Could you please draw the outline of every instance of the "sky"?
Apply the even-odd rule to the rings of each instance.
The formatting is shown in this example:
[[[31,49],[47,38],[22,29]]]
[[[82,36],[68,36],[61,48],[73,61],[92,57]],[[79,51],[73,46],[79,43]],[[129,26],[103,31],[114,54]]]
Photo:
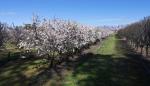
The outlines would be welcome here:
[[[30,23],[32,19],[32,15],[35,14],[37,14],[41,19],[46,18],[52,19],[55,18],[59,18],[68,20],[73,20],[83,24],[96,25],[96,26],[105,25],[123,25],[132,23],[137,21],[143,18],[143,17],[150,16],[150,0],[0,0],[0,21],[3,22],[8,22],[6,23],[10,24],[14,23],[16,25],[21,25],[26,23]]]

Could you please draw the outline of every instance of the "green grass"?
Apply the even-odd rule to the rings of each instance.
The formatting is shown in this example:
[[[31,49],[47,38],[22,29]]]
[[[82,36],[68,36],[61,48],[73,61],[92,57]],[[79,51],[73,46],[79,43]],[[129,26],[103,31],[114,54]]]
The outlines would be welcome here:
[[[140,64],[133,63],[134,61],[135,60],[128,57],[130,57],[127,53],[127,52],[131,52],[125,49],[126,47],[124,41],[120,40],[122,39],[117,39],[115,35],[113,35],[105,40],[100,46],[102,46],[98,49],[97,50],[97,54],[91,53],[89,53],[86,55],[84,60],[80,60],[76,66],[65,78],[63,82],[64,84],[62,85],[67,86],[146,86],[148,85],[143,85],[146,80],[144,77],[139,75],[139,70],[143,70],[141,69],[140,68]],[[144,80],[140,81],[142,80],[138,77],[143,77],[142,79]],[[132,58],[137,56],[132,55],[134,56],[131,55]],[[138,70],[137,68],[138,66]]]
[[[30,84],[33,79],[31,78],[33,78],[41,72],[43,71],[43,69],[47,68],[47,65],[42,64],[43,60],[39,59],[35,59],[37,60],[24,61],[18,62],[17,61],[12,63],[11,62],[6,64],[5,66],[1,67],[0,76],[0,86],[28,86],[29,82]],[[38,65],[38,69],[37,67]],[[39,65],[40,64],[42,65]]]
[[[17,48],[18,47],[13,44],[9,43],[5,43],[4,47],[5,45],[5,48],[4,49],[0,49],[0,62],[2,62],[10,60],[16,59],[19,54],[20,50]],[[10,55],[9,56],[9,54],[10,54]]]
[[[57,76],[53,78],[49,78],[49,76],[51,76],[49,72],[44,72],[47,67],[47,65],[45,64],[41,64],[45,61],[41,59],[38,59],[17,60],[13,62],[10,62],[6,64],[0,68],[0,86],[29,86],[29,83],[33,83],[37,84],[34,86],[36,86],[40,85],[35,83],[38,83],[33,81],[45,81],[45,82],[43,86],[90,86],[150,86],[147,77],[143,77],[143,70],[141,66],[136,59],[138,56],[133,54],[129,54],[130,50],[129,49],[123,40],[119,39],[114,35],[113,35],[102,42],[102,44],[98,46],[94,46],[91,50],[87,51],[90,52],[84,55],[80,57],[82,58],[76,62],[75,62],[71,64],[75,64],[73,67],[68,70],[65,70],[63,77],[63,79]],[[7,51],[3,51],[3,52],[0,52],[0,56],[5,56],[4,52],[8,53]],[[8,46],[8,48],[11,47],[11,50],[13,46]],[[38,64],[39,68],[36,68]]]
[[[1,49],[0,52],[0,67],[1,65],[0,70],[0,86],[28,86],[29,83],[32,82],[33,78],[36,76],[45,69],[47,68],[47,64],[42,64],[46,61],[42,59],[35,59],[37,58],[33,59],[32,58],[30,59],[19,59],[20,55],[20,53],[21,51],[14,45],[10,43],[6,43],[5,45],[5,49]],[[8,53],[10,53],[9,57],[8,54]]]
[[[111,65],[110,65],[111,63],[112,55],[116,54],[116,49],[115,51],[116,45],[116,41],[117,41],[115,37],[116,36],[113,36],[108,38],[103,42],[101,43],[103,44],[99,46],[102,46],[98,48],[96,52],[98,53],[96,55],[92,54],[88,55],[86,61],[83,61],[79,62],[77,68],[65,78],[64,85],[65,86],[101,86],[99,85],[105,86],[102,84],[107,83],[104,85],[109,84],[109,80],[107,80],[107,77],[109,77],[113,74],[109,73],[109,71],[113,71],[112,70]],[[97,81],[100,81],[98,85]],[[104,71],[107,70],[108,70],[108,73],[107,71]],[[109,62],[106,61],[110,61],[110,63]],[[106,69],[104,70],[102,70],[102,69]]]
[[[99,46],[102,46],[96,51],[101,54],[107,54],[105,55],[110,54],[115,54],[116,52],[116,50],[115,49],[117,40],[116,40],[115,36],[112,36],[108,38],[102,43],[103,44]]]

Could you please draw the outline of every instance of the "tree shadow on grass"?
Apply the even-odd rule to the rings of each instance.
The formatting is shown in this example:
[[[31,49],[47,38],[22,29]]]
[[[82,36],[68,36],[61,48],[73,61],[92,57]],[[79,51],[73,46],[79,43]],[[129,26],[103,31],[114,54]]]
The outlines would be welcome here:
[[[20,59],[20,52],[12,53],[6,51],[6,52],[1,51],[4,52],[0,54],[0,67],[8,63],[9,62],[14,61]]]
[[[17,86],[15,85],[20,86],[31,86],[30,83],[34,81],[35,78],[34,74],[35,76],[36,71],[34,70],[35,69],[37,69],[36,70],[40,72],[41,70],[41,72],[45,70],[43,69],[38,68],[40,69],[35,68],[37,66],[36,65],[40,64],[35,62],[41,59],[29,58],[27,59],[18,59],[15,61],[10,62],[2,66],[1,65],[0,72],[0,86]],[[25,72],[28,70],[29,71],[25,76]],[[30,75],[29,77],[27,76]],[[31,69],[33,68],[34,68],[34,69]]]
[[[78,86],[150,86],[150,82],[149,84],[150,78],[150,74],[148,70],[146,70],[145,65],[149,65],[150,63],[149,61],[146,61],[142,60],[141,55],[139,55],[135,53],[128,47],[121,43],[121,45],[119,45],[120,43],[121,42],[125,43],[121,40],[119,40],[120,42],[118,42],[118,46],[116,46],[116,47],[118,51],[122,50],[122,57],[118,56],[117,58],[115,55],[108,55],[96,54],[88,53],[84,55],[80,56],[82,57],[78,62],[75,68],[74,67],[73,77],[78,81],[76,81]]]
[[[25,70],[26,69],[28,65],[27,64],[25,65],[21,65],[25,63],[25,61],[23,62],[24,61],[20,62],[15,62],[14,64],[14,61],[12,65],[11,63],[4,65],[5,66],[1,67],[0,72],[0,86],[7,86],[22,85],[23,84],[24,86],[28,85],[25,83],[29,82],[27,80],[27,77],[22,73],[24,69]]]
[[[117,45],[116,48],[119,51],[125,56],[121,57],[116,57],[114,58],[115,55],[110,54],[105,55],[99,54],[88,53],[81,55],[74,61],[69,63],[71,69],[72,67],[74,68],[73,77],[78,81],[76,81],[78,86],[150,86],[149,80],[150,82],[150,75],[148,71],[147,73],[147,68],[145,68],[145,66],[143,66],[143,61],[145,65],[149,65],[150,62],[145,60],[141,59],[141,56],[136,54],[136,53],[130,51],[130,49],[125,45],[122,43],[126,43],[121,40],[119,40]],[[29,78],[22,74],[22,71],[28,67],[30,65],[35,63],[31,62],[35,60],[36,59],[28,59],[26,60],[16,60],[19,62],[13,62],[13,63],[10,67],[10,64],[7,68],[7,65],[2,68],[0,68],[4,70],[0,71],[0,73],[2,73],[4,74],[0,74],[0,86],[11,86],[15,85],[24,86],[40,86],[44,83],[51,79],[54,72],[58,74],[62,72],[65,66],[59,69],[58,67],[52,70],[46,69],[38,69],[43,71],[36,75]],[[58,80],[57,82],[55,82],[57,86],[61,86],[60,85]]]
[[[150,85],[149,81],[150,79],[147,77],[150,77],[150,75],[147,75],[144,70],[142,65],[140,62],[136,62],[132,59],[122,58],[112,58],[113,55],[103,55],[97,54],[95,55],[90,53],[86,55],[85,54],[86,61],[81,59],[74,71],[73,76],[74,77],[77,79],[77,84],[80,86],[148,86]],[[88,58],[90,59],[87,59]]]

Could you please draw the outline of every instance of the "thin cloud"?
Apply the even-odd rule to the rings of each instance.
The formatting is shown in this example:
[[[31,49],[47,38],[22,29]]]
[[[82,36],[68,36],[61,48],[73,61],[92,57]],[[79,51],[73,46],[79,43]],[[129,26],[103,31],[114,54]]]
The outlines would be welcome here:
[[[129,18],[102,18],[98,19],[92,20],[95,21],[95,25],[124,25],[135,22],[135,19]]]
[[[99,22],[108,22],[117,21],[121,21],[125,19],[117,18],[110,18],[108,19],[100,19]]]
[[[11,16],[16,15],[16,12],[0,12],[0,16]]]

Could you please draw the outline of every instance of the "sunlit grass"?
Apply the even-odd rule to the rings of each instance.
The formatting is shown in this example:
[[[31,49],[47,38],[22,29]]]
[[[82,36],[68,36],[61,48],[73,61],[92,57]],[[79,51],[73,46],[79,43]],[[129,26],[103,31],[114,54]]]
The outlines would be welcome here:
[[[109,37],[102,43],[103,44],[99,46],[101,46],[99,50],[98,51],[99,53],[104,54],[113,54],[117,51],[115,51],[115,46],[116,40],[114,36],[110,37]]]
[[[92,71],[88,73],[84,72],[82,72],[76,73],[76,71],[74,76],[74,73],[69,73],[65,79],[64,86],[84,86],[87,84],[83,82],[80,82],[80,81],[88,79],[89,77],[93,78],[97,76],[92,74],[95,73],[99,70],[96,69],[99,69],[99,65],[103,65],[106,65],[107,63],[109,67],[109,64],[106,62],[105,62],[107,58],[108,59],[111,57],[105,57],[106,59],[95,59],[97,60],[93,59],[87,60],[86,62],[78,66],[76,70],[85,70],[87,71],[93,69]],[[115,35],[112,36],[107,38],[107,39],[103,40],[105,41],[99,46],[102,46],[98,48],[96,52],[99,54],[104,55],[111,55],[116,54],[116,41],[117,41],[115,37]],[[106,77],[110,74],[107,71],[106,73],[102,71],[100,72],[105,74],[101,76]],[[104,66],[104,67],[104,68],[101,69],[109,70]],[[100,58],[98,57],[92,57],[95,58]],[[96,61],[95,65],[93,62],[95,62]],[[98,66],[97,61],[99,64]],[[90,83],[89,86],[91,86]]]
[[[89,86],[117,86],[115,85],[119,84],[119,86],[124,86],[124,84],[128,84],[128,82],[132,81],[129,79],[124,79],[120,80],[120,77],[125,76],[126,78],[126,71],[123,75],[122,70],[122,69],[117,67],[124,65],[125,63],[124,64],[125,59],[121,57],[125,57],[124,52],[126,52],[126,51],[122,49],[122,46],[118,39],[117,39],[114,34],[113,36],[109,37],[102,42],[101,47],[94,47],[94,49],[96,49],[92,54],[83,60],[79,60],[74,70],[72,69],[63,71],[64,75],[62,80],[60,77],[54,75],[54,77],[50,79],[49,79],[45,82],[44,86]],[[48,64],[44,64],[46,60],[40,59],[35,59],[31,60],[26,60],[28,61],[22,60],[22,62],[11,63],[11,62],[1,68],[0,75],[0,86],[13,85],[20,86],[27,86],[33,79],[37,79],[35,77],[42,72],[48,67]],[[112,81],[121,81],[118,83],[112,83]],[[45,80],[45,78],[40,78],[43,80]]]
[[[119,70],[120,72],[121,68],[117,70],[117,66],[113,66],[116,65],[118,62],[118,66],[119,65],[123,64],[119,62],[122,60],[124,60],[125,56],[123,52],[126,52],[121,48],[119,47],[123,47],[122,46],[119,39],[114,35],[113,35],[104,40],[100,46],[98,50],[97,48],[97,54],[92,54],[88,60],[82,62],[78,62],[80,63],[77,67],[74,72],[68,74],[67,78],[66,76],[65,78],[66,82],[65,80],[64,86],[116,86],[116,84],[120,84],[120,86],[125,86],[123,85],[127,83],[125,82],[129,82],[131,81],[127,79],[121,80],[117,83],[113,83],[113,81],[119,81],[119,76],[123,76],[119,74],[123,74],[122,73],[117,71]],[[124,72],[123,75],[124,77]],[[126,77],[128,77],[127,75]],[[67,82],[69,83],[66,83]]]
[[[5,66],[2,68],[1,67],[0,75],[1,79],[0,77],[0,82],[4,82],[2,83],[0,83],[0,86],[9,85],[14,84],[12,85],[18,84],[18,86],[22,85],[22,82],[20,82],[21,80],[25,82],[27,82],[22,86],[26,86],[30,81],[31,83],[30,78],[31,78],[37,75],[43,71],[44,69],[48,67],[47,64],[43,64],[43,61],[45,60],[41,59],[36,59],[38,60],[34,60],[25,62],[12,63],[14,64],[9,63]]]

